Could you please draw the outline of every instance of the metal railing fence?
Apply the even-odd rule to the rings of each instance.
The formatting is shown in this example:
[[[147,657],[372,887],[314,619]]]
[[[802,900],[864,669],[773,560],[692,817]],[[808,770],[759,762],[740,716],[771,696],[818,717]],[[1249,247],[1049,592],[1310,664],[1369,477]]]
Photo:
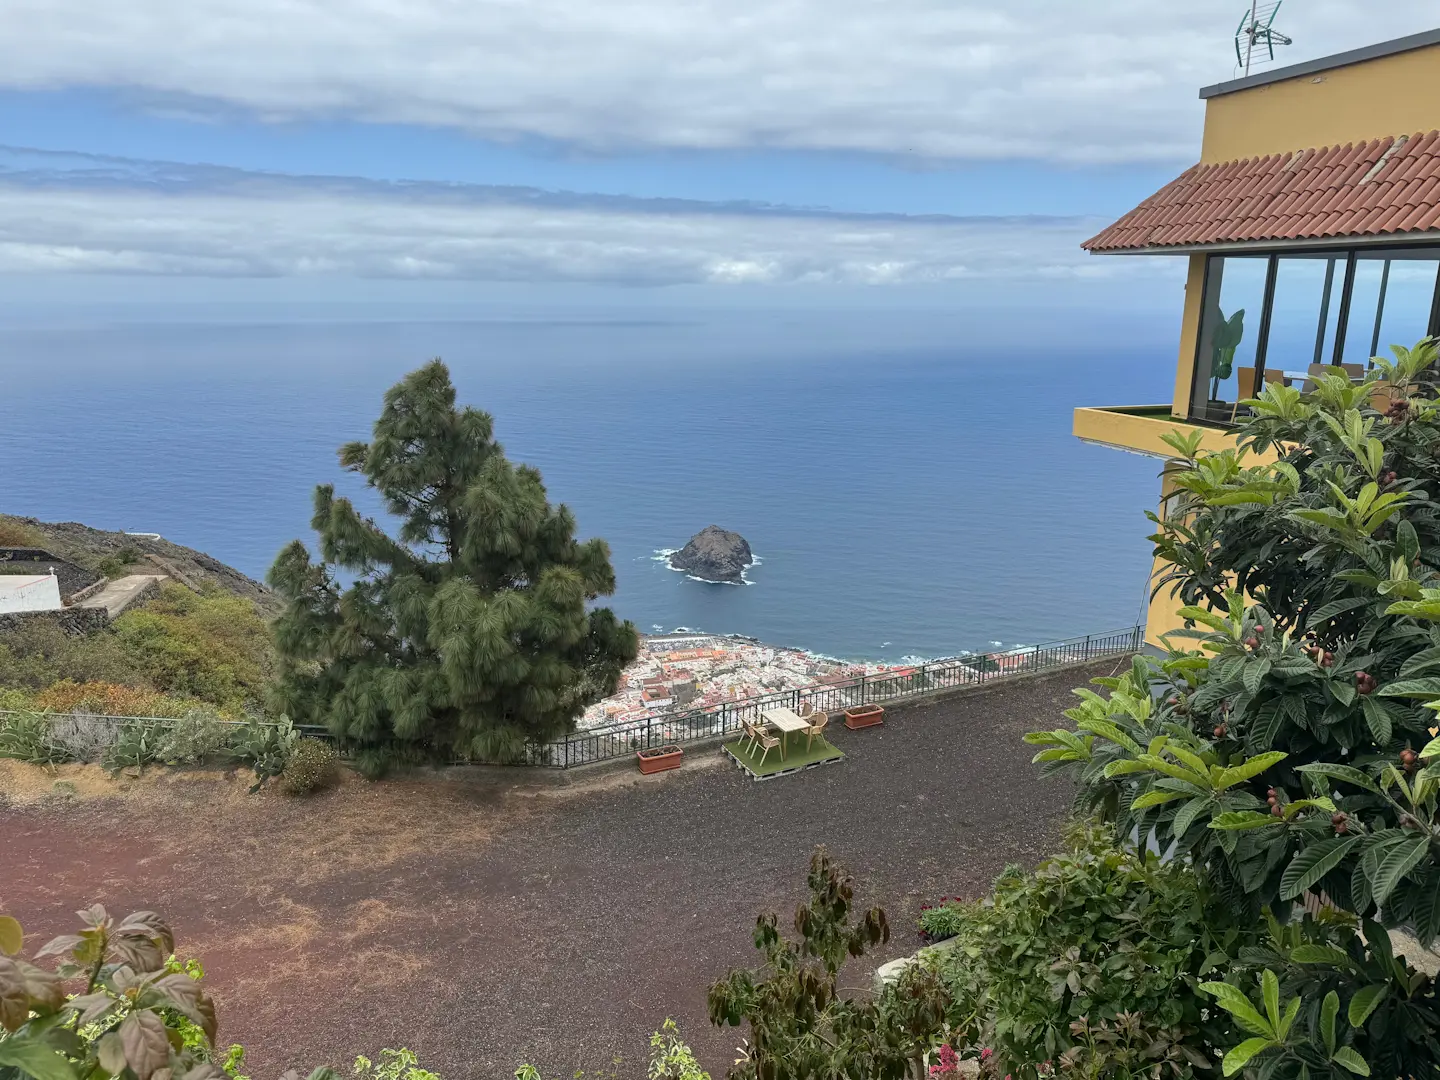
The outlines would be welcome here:
[[[893,703],[947,689],[963,687],[1136,652],[1144,645],[1144,627],[1136,627],[1052,642],[1003,653],[967,655],[922,663],[913,666],[718,704],[698,709],[663,713],[646,718],[575,731],[558,740],[531,745],[524,760],[514,764],[565,769],[630,755],[641,749],[698,742],[740,733],[743,722],[757,723],[762,712],[781,706],[797,710],[808,704],[818,711],[834,714],[858,705]],[[163,728],[185,723],[175,718],[116,716],[85,713],[59,713],[52,719],[61,742],[73,747],[81,759],[95,760],[132,725],[143,724]],[[296,733],[331,739],[326,729],[295,724]],[[222,721],[210,719],[230,729],[243,729],[256,721]],[[0,709],[0,719],[21,714]]]
[[[863,704],[886,704],[926,694],[1138,651],[1144,644],[1144,626],[1050,642],[1007,653],[969,655],[928,662],[911,667],[729,702],[684,712],[675,712],[573,732],[562,739],[532,746],[527,764],[566,768],[598,762],[652,748],[719,738],[741,731],[742,722],[758,722],[761,712],[783,706],[796,710],[807,703],[818,711],[834,713]]]

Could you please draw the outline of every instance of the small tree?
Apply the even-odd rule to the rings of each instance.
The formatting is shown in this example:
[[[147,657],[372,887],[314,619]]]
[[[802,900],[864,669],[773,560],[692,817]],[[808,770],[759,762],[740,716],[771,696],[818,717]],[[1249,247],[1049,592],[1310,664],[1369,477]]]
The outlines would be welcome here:
[[[942,1026],[947,998],[937,973],[927,966],[913,965],[879,1001],[844,997],[837,981],[844,963],[890,938],[884,911],[873,907],[853,922],[853,890],[850,878],[821,848],[812,857],[808,878],[810,902],[798,906],[793,923],[799,940],[783,939],[774,913],[758,918],[753,941],[767,961],[759,971],[735,970],[709,988],[708,1004],[711,1023],[735,1026],[748,1022],[751,1036],[744,1055],[730,1071],[731,1080],[809,1080],[815,1078],[898,1080],[929,1050]]]
[[[320,537],[320,562],[297,540],[281,551],[268,578],[288,604],[274,626],[281,667],[276,703],[298,723],[321,723],[354,748],[360,769],[374,776],[395,761],[512,760],[524,754],[527,744],[564,735],[586,706],[614,692],[622,669],[638,652],[635,628],[588,602],[615,591],[608,546],[600,539],[577,542],[574,517],[565,506],[551,507],[538,470],[512,464],[492,437],[492,417],[472,408],[457,409],[448,370],[436,359],[389,389],[371,443],[351,442],[338,452],[342,467],[362,475],[401,523],[394,537],[326,485],[316,487],[312,525]]]

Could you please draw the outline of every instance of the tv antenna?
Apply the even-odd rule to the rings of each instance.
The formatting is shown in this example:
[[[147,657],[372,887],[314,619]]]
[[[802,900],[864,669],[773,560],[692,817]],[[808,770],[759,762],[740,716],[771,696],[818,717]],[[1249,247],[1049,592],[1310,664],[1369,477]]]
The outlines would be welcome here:
[[[1263,3],[1252,0],[1249,10],[1243,15],[1235,35],[1235,48],[1238,66],[1243,70],[1243,74],[1249,76],[1252,66],[1272,62],[1275,58],[1275,45],[1292,45],[1292,39],[1273,28],[1273,22],[1283,0]]]

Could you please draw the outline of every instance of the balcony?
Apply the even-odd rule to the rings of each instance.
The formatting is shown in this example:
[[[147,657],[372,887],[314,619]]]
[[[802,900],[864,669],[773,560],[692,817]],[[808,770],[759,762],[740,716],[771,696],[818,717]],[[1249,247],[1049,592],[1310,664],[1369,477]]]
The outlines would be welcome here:
[[[1161,459],[1175,458],[1174,450],[1164,442],[1163,435],[1178,430],[1183,434],[1193,431],[1202,432],[1201,449],[1213,452],[1236,446],[1233,431],[1215,425],[1196,422],[1173,416],[1171,404],[1151,405],[1076,408],[1074,415],[1073,434],[1081,440]]]

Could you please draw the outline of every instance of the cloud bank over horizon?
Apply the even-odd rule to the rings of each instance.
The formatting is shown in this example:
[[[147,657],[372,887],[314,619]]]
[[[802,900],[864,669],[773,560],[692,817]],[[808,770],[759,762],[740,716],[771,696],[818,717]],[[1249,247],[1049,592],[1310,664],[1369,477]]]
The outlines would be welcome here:
[[[484,185],[386,182],[342,177],[307,177],[0,147],[0,274],[182,275],[226,278],[337,277],[543,283],[574,282],[656,286],[686,284],[909,284],[976,280],[1055,281],[1155,273],[1150,260],[1092,258],[1077,246],[1105,222],[1084,217],[978,217],[853,214],[751,204],[589,195]]]
[[[1194,157],[1201,115],[1194,88],[1230,77],[1237,0],[1201,0],[1183,5],[1145,0],[1012,0],[1004,5],[974,0],[699,0],[306,0],[139,0],[100,6],[89,0],[9,0],[0,49],[0,89],[106,88],[157,111],[215,119],[235,110],[276,121],[330,119],[449,128],[496,140],[544,139],[603,153],[650,149],[839,150],[939,161],[1015,159],[1067,164],[1184,161]],[[1281,24],[1297,41],[1286,63],[1433,27],[1433,5],[1423,0],[1395,0],[1363,9],[1351,0],[1311,0],[1282,10]]]

